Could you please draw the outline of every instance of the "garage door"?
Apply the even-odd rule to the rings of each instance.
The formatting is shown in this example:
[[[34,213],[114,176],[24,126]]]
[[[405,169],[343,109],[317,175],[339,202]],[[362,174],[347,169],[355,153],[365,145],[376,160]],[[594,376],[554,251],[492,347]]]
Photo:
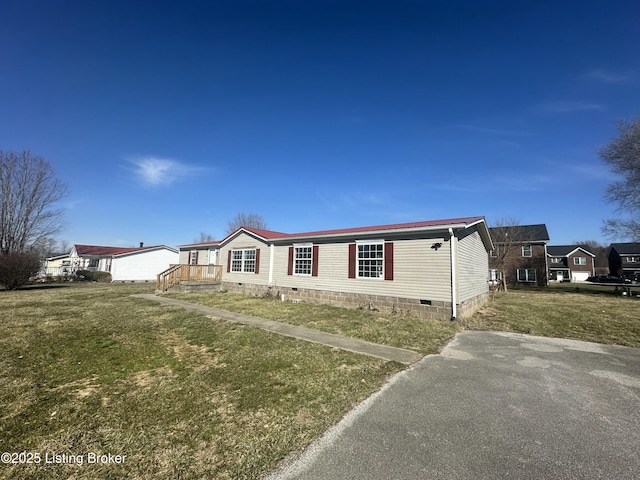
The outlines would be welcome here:
[[[572,272],[572,282],[585,282],[586,280],[589,276],[589,272]]]

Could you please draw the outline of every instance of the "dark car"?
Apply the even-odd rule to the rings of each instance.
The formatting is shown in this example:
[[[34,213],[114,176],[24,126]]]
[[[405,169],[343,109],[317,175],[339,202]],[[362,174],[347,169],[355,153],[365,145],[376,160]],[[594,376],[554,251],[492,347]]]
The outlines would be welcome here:
[[[635,273],[631,279],[631,283],[638,284],[636,283],[640,283],[640,273]]]
[[[596,276],[588,277],[586,281],[594,283],[603,283],[618,284],[631,283],[629,280],[622,278],[609,275],[598,275]]]

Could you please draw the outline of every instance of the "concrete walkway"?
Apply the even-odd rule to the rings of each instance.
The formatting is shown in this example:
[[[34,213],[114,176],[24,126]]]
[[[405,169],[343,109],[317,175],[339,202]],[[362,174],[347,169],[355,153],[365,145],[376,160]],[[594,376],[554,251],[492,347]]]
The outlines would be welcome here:
[[[409,350],[387,346],[353,338],[319,331],[307,328],[218,309],[151,294],[134,294],[133,297],[154,301],[167,305],[179,307],[206,315],[237,323],[254,326],[270,332],[357,353],[406,364],[412,364],[423,358],[419,353]]]

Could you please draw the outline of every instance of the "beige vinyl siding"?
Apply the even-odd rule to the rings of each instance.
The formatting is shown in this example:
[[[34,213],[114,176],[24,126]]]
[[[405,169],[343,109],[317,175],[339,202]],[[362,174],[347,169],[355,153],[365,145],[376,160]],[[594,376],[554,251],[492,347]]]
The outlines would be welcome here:
[[[313,243],[319,246],[318,255],[318,277],[287,275],[288,257],[288,250],[291,244],[275,246],[273,282],[274,286],[293,287],[373,295],[381,295],[437,301],[450,301],[449,243],[441,237],[434,237],[427,239],[396,239],[389,237],[382,239],[394,243],[394,280],[385,280],[378,278],[348,278],[348,245],[356,240],[333,243]],[[437,250],[431,248],[435,241],[443,245]],[[374,240],[383,240],[379,237]]]
[[[65,267],[70,268],[71,262],[71,258],[67,256],[67,257],[62,258],[53,260],[50,260],[46,261],[46,268],[51,271],[55,270],[56,269],[61,269]],[[65,266],[64,262],[68,262]]]
[[[219,253],[218,264],[222,265],[222,281],[227,282],[247,283],[261,285],[267,285],[269,276],[270,249],[268,244],[244,232],[240,232],[239,234],[221,247]],[[260,249],[259,270],[259,274],[251,273],[227,272],[227,266],[229,251],[236,249],[247,249],[252,248]]]
[[[197,264],[198,265],[209,265],[210,251],[209,247],[205,249],[196,249],[198,253]]]
[[[192,250],[180,250],[179,255],[179,264],[184,265],[185,265],[189,264],[189,260],[190,252]]]
[[[199,248],[195,247],[193,248],[180,250],[179,259],[179,263],[185,265],[190,264],[190,256],[192,251],[198,251],[197,265],[209,265],[212,251],[216,249],[212,247],[201,247]],[[219,260],[217,264],[220,264]]]
[[[488,263],[488,254],[477,228],[474,227],[459,234],[458,245],[457,267],[458,273],[458,302],[462,302],[482,294],[488,292],[488,284],[487,279],[489,266]]]

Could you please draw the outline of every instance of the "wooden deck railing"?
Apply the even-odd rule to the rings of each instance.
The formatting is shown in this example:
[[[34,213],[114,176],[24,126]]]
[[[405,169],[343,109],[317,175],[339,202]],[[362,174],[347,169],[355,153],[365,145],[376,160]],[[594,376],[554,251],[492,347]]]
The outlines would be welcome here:
[[[161,291],[166,291],[173,286],[178,284],[182,281],[195,280],[203,280],[220,281],[222,274],[222,265],[172,265],[171,267],[157,275],[157,279],[156,288]]]

